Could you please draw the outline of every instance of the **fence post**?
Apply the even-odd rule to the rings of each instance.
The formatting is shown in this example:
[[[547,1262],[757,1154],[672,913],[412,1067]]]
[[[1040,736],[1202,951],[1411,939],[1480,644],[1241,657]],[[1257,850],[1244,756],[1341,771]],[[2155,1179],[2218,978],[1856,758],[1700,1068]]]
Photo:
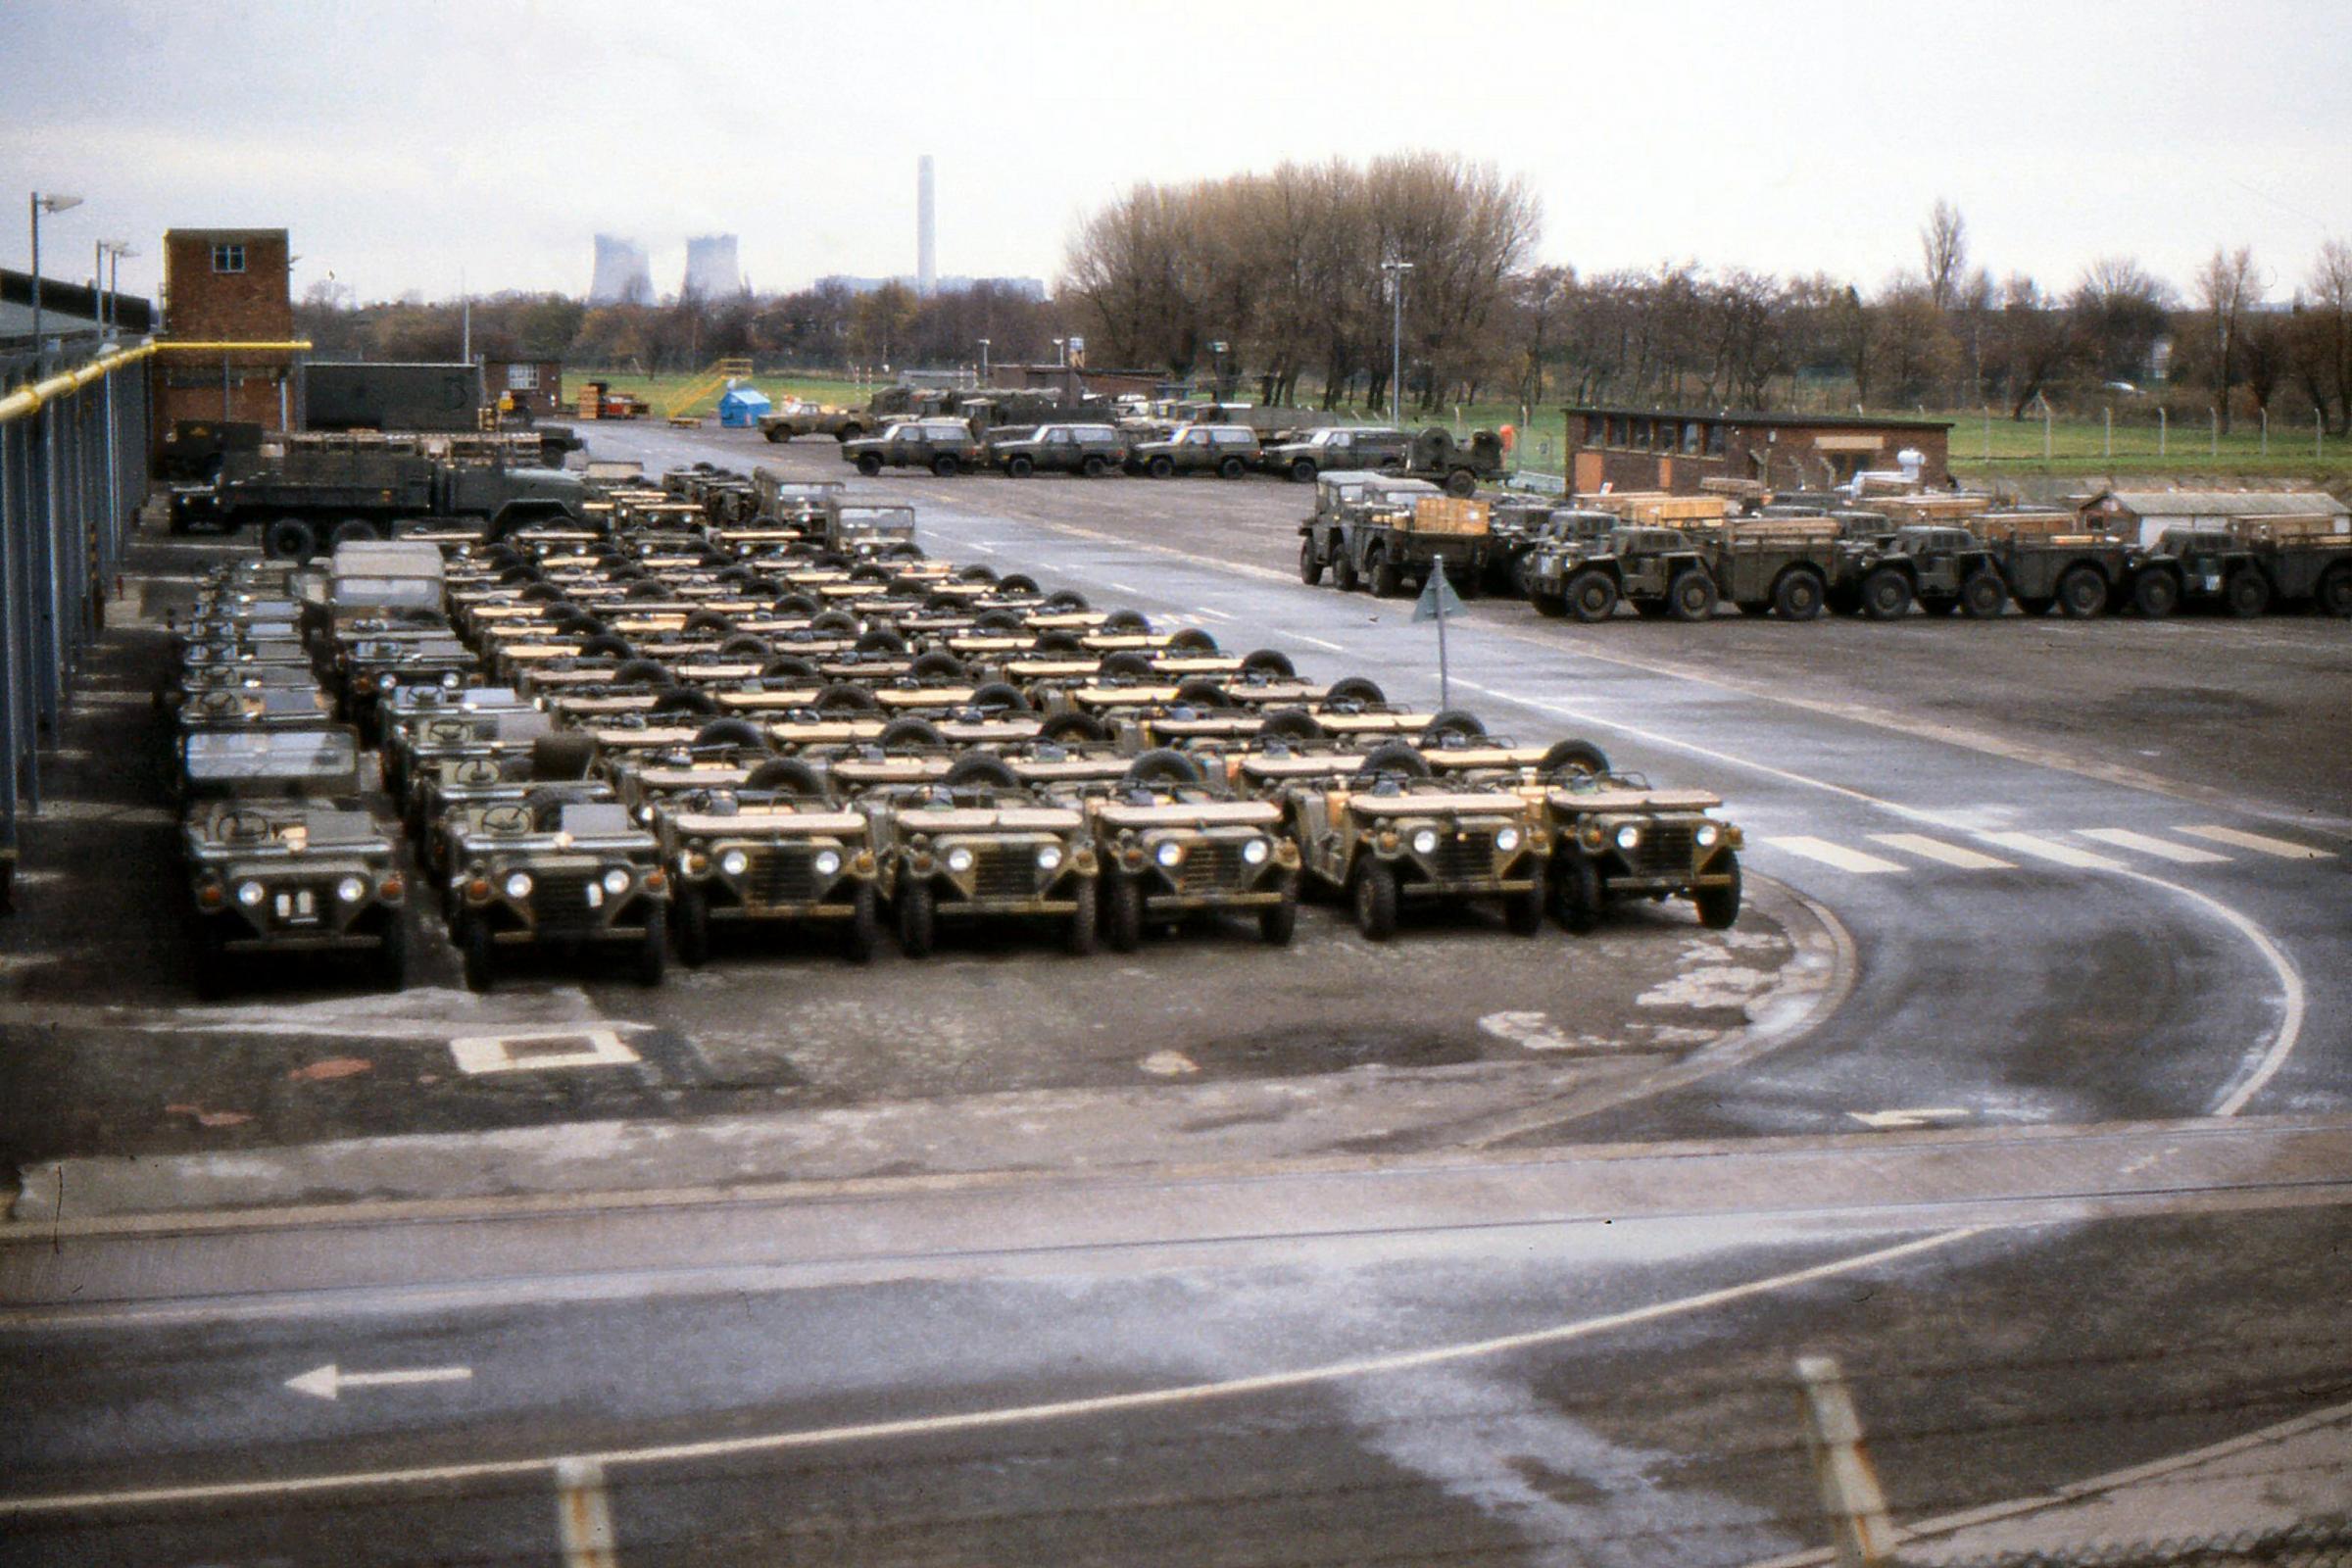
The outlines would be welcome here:
[[[2324,461],[2324,439],[2325,427],[2323,411],[2315,406],[2314,412],[2315,425],[2315,462]]]
[[[2267,458],[2269,450],[2268,439],[2268,413],[2267,406],[2258,410],[2260,416],[2260,454]]]
[[[1864,1450],[1860,1421],[1837,1361],[1827,1356],[1805,1356],[1795,1362],[1810,1453],[1819,1479],[1823,1507],[1832,1528],[1838,1568],[1883,1568],[1893,1540],[1893,1529],[1877,1477]]]
[[[2157,410],[2159,420],[2159,458],[2166,456],[2168,447],[2169,418],[2166,408],[2160,403]]]
[[[560,1538],[564,1568],[617,1568],[613,1532],[602,1466],[592,1459],[565,1457],[556,1463]]]
[[[2210,434],[2209,441],[2209,452],[2212,457],[2218,458],[2219,421],[2219,413],[2218,406],[2209,408]]]
[[[2113,406],[2108,406],[2103,409],[2104,444],[2103,460],[2112,464],[2113,453],[2112,430]]]
[[[1989,405],[1984,405],[1984,460],[1986,466],[1990,466],[1992,459],[1991,428],[1991,411]]]

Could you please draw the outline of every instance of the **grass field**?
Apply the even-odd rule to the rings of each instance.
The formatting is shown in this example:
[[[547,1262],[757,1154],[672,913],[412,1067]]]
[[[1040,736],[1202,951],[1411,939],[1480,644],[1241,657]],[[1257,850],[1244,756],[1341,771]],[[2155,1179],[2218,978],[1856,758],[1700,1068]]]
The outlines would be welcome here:
[[[2101,420],[2054,419],[2046,435],[2040,419],[2014,421],[1996,416],[1987,423],[1982,411],[1931,412],[1924,416],[1951,420],[1951,467],[1968,483],[1991,483],[2135,474],[2161,476],[2169,481],[2303,480],[2341,492],[2352,485],[2352,440],[2329,436],[2316,448],[2312,427],[2276,424],[2266,445],[2259,429],[2242,424],[2215,443],[2209,423],[2175,421],[2161,436],[2153,412],[2134,411],[2109,431]],[[835,405],[861,406],[871,394],[872,383],[800,372],[756,376],[755,383],[771,398],[793,396]],[[1566,418],[1556,406],[1538,410],[1519,431],[1519,460],[1528,468],[1557,473],[1563,466]],[[675,375],[655,376],[565,367],[567,385],[595,377],[650,402],[659,416],[695,378]],[[1522,423],[1520,408],[1497,401],[1442,409],[1438,420],[1462,430]],[[1385,420],[1386,412],[1342,408],[1341,417]],[[1892,417],[1920,417],[1918,411],[1883,411]],[[1407,425],[1420,423],[1407,409]]]

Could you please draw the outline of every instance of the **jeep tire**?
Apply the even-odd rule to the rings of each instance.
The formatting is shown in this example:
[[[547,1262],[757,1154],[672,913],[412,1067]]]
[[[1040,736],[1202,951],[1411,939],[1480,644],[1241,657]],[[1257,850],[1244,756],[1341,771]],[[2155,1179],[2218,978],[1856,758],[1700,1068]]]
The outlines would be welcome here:
[[[1355,919],[1361,935],[1371,942],[1387,942],[1396,931],[1399,900],[1396,877],[1389,864],[1367,856],[1359,864],[1352,889]]]
[[[1140,945],[1144,926],[1145,895],[1140,875],[1121,872],[1106,873],[1106,902],[1103,911],[1105,934],[1112,951],[1122,954],[1134,953]]]
[[[643,931],[638,941],[634,977],[640,986],[650,988],[661,986],[664,977],[668,944],[666,903],[653,903],[648,907]]]
[[[943,453],[934,458],[931,465],[932,471],[938,476],[944,477],[954,476],[959,472],[960,465],[957,459],[952,454]]]
[[[1553,911],[1563,928],[1572,934],[1585,935],[1598,926],[1607,906],[1598,867],[1581,850],[1564,849],[1554,856],[1547,884]]]
[[[673,902],[676,912],[676,937],[679,958],[689,969],[700,969],[708,962],[710,955],[710,906],[708,893],[697,883],[680,880]]]
[[[1302,538],[1299,551],[1298,573],[1302,583],[1309,586],[1316,586],[1324,575],[1324,564],[1317,556],[1311,538]]]
[[[1524,938],[1534,937],[1542,930],[1547,907],[1547,892],[1543,863],[1540,859],[1535,861],[1533,883],[1530,889],[1519,893],[1506,894],[1502,903],[1506,927],[1511,934]]]
[[[1290,946],[1295,934],[1298,892],[1297,876],[1288,876],[1282,881],[1280,903],[1259,909],[1258,922],[1261,940],[1268,946],[1283,948]]]
[[[1163,454],[1152,457],[1146,466],[1148,476],[1157,479],[1171,478],[1175,472],[1175,465],[1171,457]]]
[[[902,876],[894,901],[898,942],[903,954],[909,958],[926,958],[934,951],[936,932],[936,905],[934,892],[928,881]]]
[[[1071,956],[1088,957],[1096,952],[1099,937],[1100,921],[1098,878],[1091,876],[1077,877],[1073,894],[1075,908],[1064,929],[1064,949]]]
[[[1615,611],[1619,596],[1616,584],[1605,572],[1590,568],[1577,573],[1568,584],[1565,597],[1569,609],[1575,619],[1583,623],[1596,623],[1607,619]]]
[[[858,882],[853,901],[852,913],[845,925],[843,945],[845,956],[850,962],[862,965],[869,962],[879,943],[880,931],[876,887],[871,880]]]
[[[1692,897],[1701,925],[1710,930],[1726,930],[1736,922],[1741,904],[1741,876],[1736,852],[1726,850],[1716,862],[1731,876],[1728,885],[1693,889]]]
[[[459,933],[459,943],[462,953],[465,983],[469,991],[485,995],[494,987],[496,966],[495,948],[486,913],[474,912],[464,916]]]

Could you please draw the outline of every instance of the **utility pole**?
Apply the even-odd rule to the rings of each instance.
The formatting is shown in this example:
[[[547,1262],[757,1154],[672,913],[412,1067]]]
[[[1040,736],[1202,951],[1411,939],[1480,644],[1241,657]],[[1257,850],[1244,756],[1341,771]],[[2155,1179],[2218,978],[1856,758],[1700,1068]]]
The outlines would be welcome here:
[[[1857,1412],[1836,1359],[1824,1356],[1799,1357],[1795,1366],[1809,1450],[1819,1481],[1823,1507],[1834,1535],[1835,1559],[1839,1568],[1883,1568],[1895,1535],[1880,1484],[1863,1446],[1863,1435]]]
[[[42,331],[42,292],[40,267],[40,220],[43,214],[56,214],[81,204],[82,198],[74,195],[53,194],[46,196],[32,191],[28,201],[30,244],[31,292],[32,296],[31,321],[34,344],[34,381],[42,379],[46,369],[46,357]]]
[[[1382,262],[1381,269],[1390,278],[1393,306],[1392,424],[1401,429],[1401,292],[1404,274],[1413,269],[1414,264],[1393,258]]]

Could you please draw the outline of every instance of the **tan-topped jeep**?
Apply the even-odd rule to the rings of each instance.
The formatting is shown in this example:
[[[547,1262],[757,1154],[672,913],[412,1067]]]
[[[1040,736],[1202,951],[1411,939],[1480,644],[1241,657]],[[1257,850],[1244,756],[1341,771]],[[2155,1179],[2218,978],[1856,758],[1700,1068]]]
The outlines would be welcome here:
[[[1097,945],[1098,862],[1085,813],[1026,787],[1001,759],[978,753],[959,760],[935,784],[885,786],[868,791],[859,803],[872,822],[872,840],[892,901],[900,945],[910,957],[926,956],[934,948],[937,920],[992,917],[1048,919],[1061,927],[1067,951],[1083,956]]]

